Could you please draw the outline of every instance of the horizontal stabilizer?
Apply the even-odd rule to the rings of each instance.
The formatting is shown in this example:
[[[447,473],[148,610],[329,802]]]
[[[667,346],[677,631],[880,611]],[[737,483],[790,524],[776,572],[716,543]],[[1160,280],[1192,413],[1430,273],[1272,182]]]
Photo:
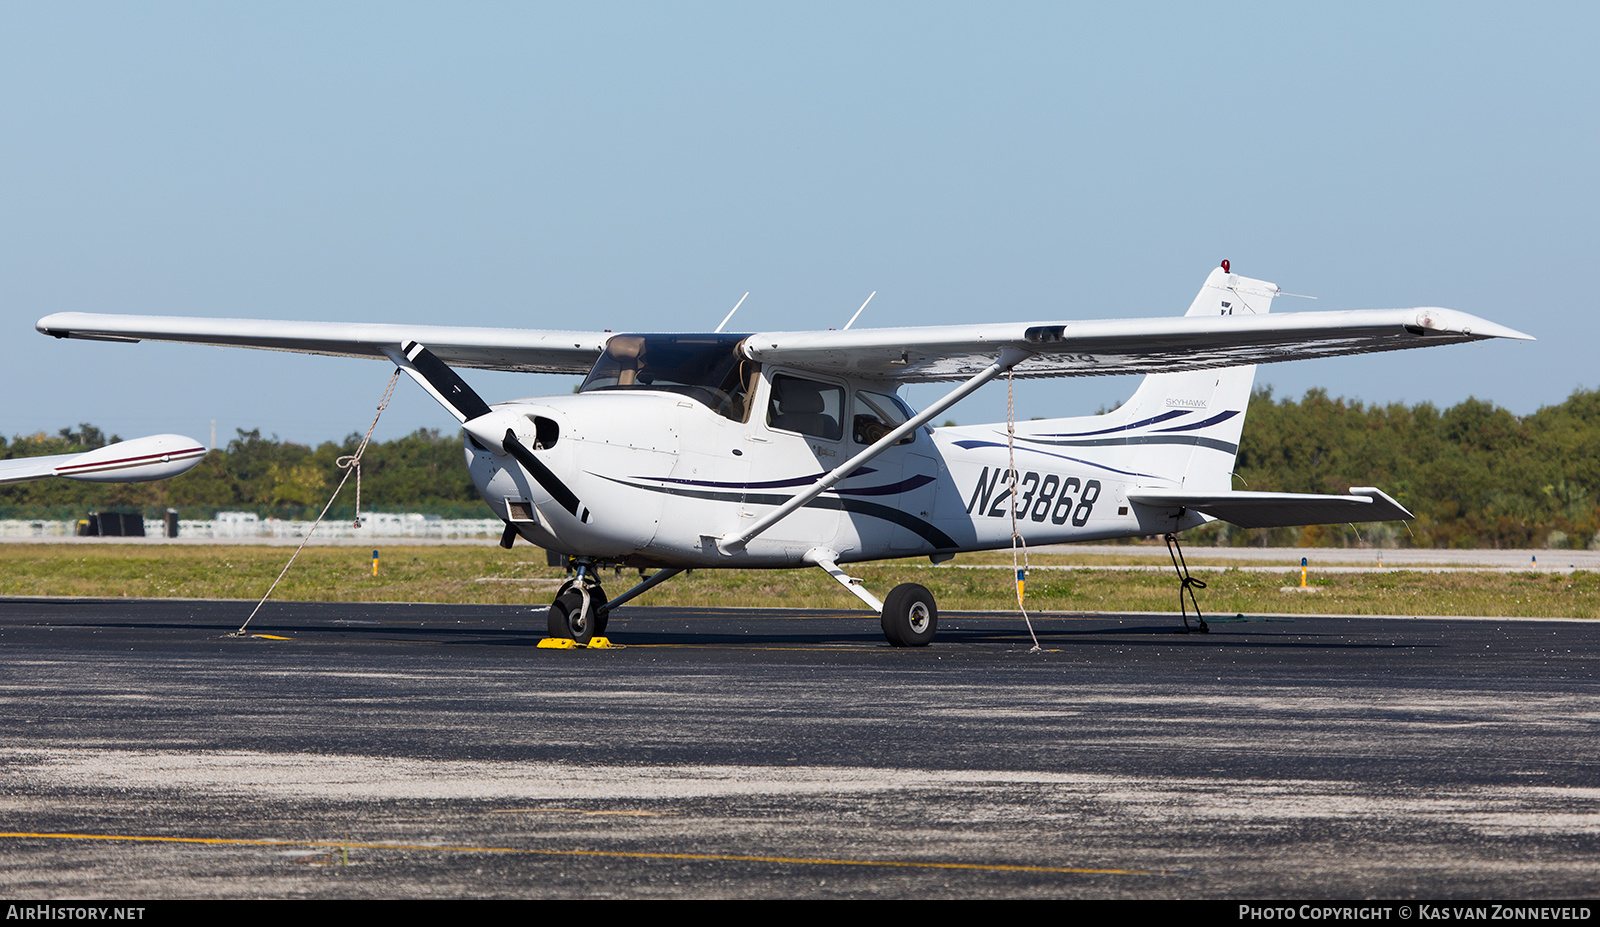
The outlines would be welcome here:
[[[1331,524],[1409,520],[1415,517],[1389,495],[1374,487],[1351,487],[1349,495],[1335,495],[1257,492],[1224,492],[1200,493],[1177,490],[1140,490],[1128,494],[1128,500],[1137,505],[1174,509],[1184,508],[1246,528],[1263,528]]]

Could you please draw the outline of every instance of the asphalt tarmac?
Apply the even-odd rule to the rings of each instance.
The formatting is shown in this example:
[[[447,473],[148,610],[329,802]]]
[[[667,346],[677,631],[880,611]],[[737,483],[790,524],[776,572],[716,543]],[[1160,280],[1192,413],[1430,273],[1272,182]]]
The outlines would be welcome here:
[[[1039,653],[1016,614],[944,614],[935,645],[915,651],[888,647],[873,618],[845,612],[622,608],[610,623],[617,650],[539,650],[544,608],[272,603],[243,638],[228,638],[252,602],[0,599],[0,888],[9,899],[584,897],[1478,899],[1594,898],[1600,880],[1600,695],[1594,674],[1600,623],[1583,621],[1305,617],[1216,622],[1210,635],[1176,635],[1173,614],[1038,617]]]

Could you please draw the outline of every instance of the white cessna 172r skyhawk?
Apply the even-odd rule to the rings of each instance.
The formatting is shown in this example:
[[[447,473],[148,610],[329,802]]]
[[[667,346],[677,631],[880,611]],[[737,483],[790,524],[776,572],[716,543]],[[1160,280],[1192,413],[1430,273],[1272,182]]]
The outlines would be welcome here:
[[[1529,336],[1471,315],[1437,308],[1268,314],[1277,286],[1232,273],[1226,261],[1207,280],[1184,317],[743,334],[625,334],[408,325],[269,321],[58,313],[37,322],[39,332],[64,339],[183,342],[390,360],[462,422],[468,470],[483,499],[506,524],[503,547],[517,536],[571,557],[576,570],[549,608],[549,633],[583,642],[603,632],[609,610],[688,568],[821,568],[880,615],[884,634],[896,646],[926,646],[937,629],[936,603],[924,586],[904,583],[880,601],[840,568],[841,564],[922,554],[939,563],[958,553],[1009,547],[1015,527],[1028,546],[1175,533],[1216,519],[1257,527],[1407,519],[1411,514],[1377,488],[1353,488],[1347,496],[1232,491],[1231,476],[1257,363]],[[1131,400],[1108,414],[1018,422],[1012,439],[1005,423],[933,429],[927,423],[994,378],[1148,373]],[[588,375],[576,394],[486,404],[452,367]],[[600,567],[615,564],[658,571],[610,602],[599,582]],[[896,395],[901,383],[956,381],[959,385],[919,414]]]

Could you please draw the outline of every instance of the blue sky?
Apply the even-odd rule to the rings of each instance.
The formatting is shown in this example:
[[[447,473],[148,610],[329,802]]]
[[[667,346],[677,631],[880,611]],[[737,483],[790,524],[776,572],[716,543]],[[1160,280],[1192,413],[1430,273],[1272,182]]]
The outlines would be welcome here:
[[[1542,339],[1274,365],[1257,373],[1282,396],[1317,386],[1365,402],[1491,400],[1523,414],[1600,384],[1595,297],[1600,9],[1592,5],[662,4],[165,4],[8,3],[0,7],[0,370],[14,398],[0,424],[8,436],[88,421],[128,436],[169,430],[226,440],[241,426],[309,444],[364,429],[391,369],[378,363],[208,348],[53,341],[31,330],[39,316],[64,310],[618,330],[711,329],[746,290],[735,330],[837,328],[876,289],[859,326],[1178,315],[1217,261],[1318,300],[1280,299],[1275,310],[1446,305],[1519,328]],[[1130,381],[1084,379],[1019,386],[1022,416],[1081,414],[1125,398]],[[379,428],[383,438],[454,422],[407,382]],[[465,372],[489,400],[571,391],[573,379]],[[964,424],[1004,418],[1005,389],[992,385],[953,411]]]

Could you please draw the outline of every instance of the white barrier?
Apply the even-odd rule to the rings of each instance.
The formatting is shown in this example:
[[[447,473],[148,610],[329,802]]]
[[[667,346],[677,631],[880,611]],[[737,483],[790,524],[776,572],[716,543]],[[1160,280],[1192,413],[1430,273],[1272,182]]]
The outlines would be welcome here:
[[[347,520],[326,519],[316,530],[317,538],[498,538],[505,526],[499,519],[447,519],[415,513],[369,513],[362,516],[360,527]],[[219,512],[213,520],[180,519],[179,538],[247,539],[262,538],[304,538],[315,523],[311,520],[262,519],[253,512]],[[76,533],[76,520],[54,521],[2,520],[0,524],[0,537],[15,538],[40,537],[73,537]],[[145,537],[158,538],[163,536],[166,527],[161,519],[145,518]]]
[[[76,521],[43,521],[5,520],[0,522],[0,537],[16,538],[37,537],[70,537],[76,534]]]

